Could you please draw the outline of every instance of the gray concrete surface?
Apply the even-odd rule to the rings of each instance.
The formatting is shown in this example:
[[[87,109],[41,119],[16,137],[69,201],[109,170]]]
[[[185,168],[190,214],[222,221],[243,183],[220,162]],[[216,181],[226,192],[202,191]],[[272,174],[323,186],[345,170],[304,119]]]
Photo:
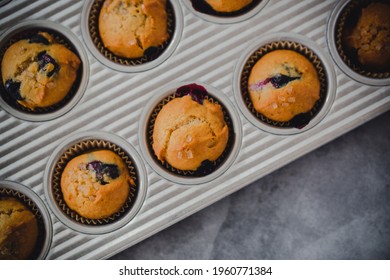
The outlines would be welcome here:
[[[265,177],[176,224],[116,255],[111,259],[390,259],[390,111],[382,115]]]

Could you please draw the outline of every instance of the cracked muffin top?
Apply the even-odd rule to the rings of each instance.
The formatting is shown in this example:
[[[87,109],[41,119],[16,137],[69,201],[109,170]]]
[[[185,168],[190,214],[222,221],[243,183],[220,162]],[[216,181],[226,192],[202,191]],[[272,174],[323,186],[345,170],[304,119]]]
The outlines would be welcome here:
[[[248,81],[248,89],[252,103],[256,111],[262,114],[271,120],[283,122],[289,121],[296,116],[303,114],[311,110],[320,97],[320,82],[315,68],[311,62],[304,56],[294,51],[288,50],[275,50],[265,55],[259,59],[253,67],[250,73]]]
[[[178,88],[176,96],[182,94],[185,96],[175,98],[163,106],[156,118],[153,133],[153,149],[155,154],[160,161],[164,163],[165,161],[173,167],[182,170],[189,170],[194,171],[198,169],[205,160],[216,161],[221,155],[225,149],[228,141],[229,133],[227,125],[224,120],[224,116],[221,105],[212,103],[195,92],[207,91],[201,86],[194,84]]]
[[[80,63],[79,57],[62,44],[57,43],[51,35],[45,32],[40,32],[25,39],[17,41],[8,48],[3,56],[1,68],[3,85],[7,93],[16,101],[23,106],[33,110],[37,107],[49,107],[63,100],[70,90],[77,77],[77,73]]]
[[[168,38],[166,4],[166,0],[106,0],[103,5],[99,15],[99,33],[105,47],[116,55],[127,58],[138,58],[143,56],[145,51],[150,47],[157,47],[163,44]]]
[[[251,3],[254,0],[205,0],[215,11],[220,12],[234,12],[242,9]]]
[[[109,150],[98,150],[77,156],[69,161],[62,172],[61,179],[61,188],[64,199],[69,208],[75,211],[83,217],[91,219],[100,219],[108,217],[119,211],[126,201],[128,197],[130,186],[134,185],[134,181],[130,176],[127,167],[121,158],[115,153]]]
[[[363,8],[361,14],[355,27],[350,34],[345,36],[345,40],[348,46],[357,52],[358,61],[364,66],[371,70],[378,71],[390,71],[390,5],[383,3],[372,3],[365,8]]]
[[[0,198],[0,259],[29,259],[36,246],[38,235],[38,226],[36,217],[27,207],[16,199],[9,197]]]

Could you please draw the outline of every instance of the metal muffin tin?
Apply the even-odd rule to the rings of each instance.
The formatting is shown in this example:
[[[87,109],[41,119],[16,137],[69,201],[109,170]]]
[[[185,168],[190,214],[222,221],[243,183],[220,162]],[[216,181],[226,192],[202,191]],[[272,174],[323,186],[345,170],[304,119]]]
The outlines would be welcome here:
[[[33,191],[27,187],[23,185],[16,182],[5,180],[0,180],[0,190],[8,190],[25,196],[27,200],[31,200],[32,204],[36,207],[42,220],[45,233],[44,239],[39,243],[42,243],[40,249],[39,247],[39,252],[36,259],[41,260],[45,259],[49,252],[52,240],[53,234],[52,220],[51,219],[49,213],[45,204],[41,198]],[[10,195],[9,197],[14,197],[21,200],[21,198],[14,196]]]
[[[23,120],[40,122],[47,121],[60,117],[70,111],[81,99],[87,87],[89,76],[89,70],[90,70],[88,58],[83,46],[77,36],[69,29],[58,23],[45,20],[27,20],[18,23],[4,32],[0,37],[0,48],[3,48],[4,44],[7,44],[11,38],[19,34],[28,30],[41,30],[39,29],[50,30],[60,34],[70,41],[77,53],[77,54],[81,61],[80,65],[82,76],[77,89],[72,98],[65,104],[53,111],[46,113],[30,113],[26,111],[19,110],[14,107],[9,105],[4,99],[0,97],[0,106],[12,115]]]
[[[141,118],[147,104],[168,85],[185,81],[195,81],[216,88],[238,108],[234,95],[234,70],[251,43],[266,35],[281,32],[301,35],[312,41],[325,53],[329,52],[326,35],[327,22],[337,1],[301,1],[274,0],[268,2],[260,12],[246,20],[230,24],[215,24],[198,17],[180,1],[171,1],[179,4],[183,17],[183,33],[174,52],[159,66],[134,74],[114,70],[99,62],[91,52],[86,52],[90,63],[90,75],[87,88],[81,101],[70,112],[50,121],[35,123],[16,118],[0,108],[0,178],[22,183],[43,197],[45,176],[44,171],[53,152],[71,135],[88,131],[104,131],[121,137],[138,151],[142,152],[139,134]],[[51,212],[53,239],[47,259],[105,259],[141,241],[290,162],[390,109],[390,86],[379,87],[363,84],[352,79],[333,64],[336,74],[336,92],[335,99],[328,113],[313,127],[301,133],[290,135],[277,135],[260,129],[254,125],[238,110],[242,125],[242,143],[236,159],[224,173],[210,181],[202,184],[186,185],[175,183],[159,175],[149,164],[145,162],[148,190],[143,206],[134,218],[125,225],[105,234],[80,233],[65,224]],[[13,0],[0,9],[0,33],[25,20],[39,19],[57,23],[72,31],[80,41],[85,42],[81,19],[85,1],[40,1]],[[50,203],[47,196],[45,203]]]

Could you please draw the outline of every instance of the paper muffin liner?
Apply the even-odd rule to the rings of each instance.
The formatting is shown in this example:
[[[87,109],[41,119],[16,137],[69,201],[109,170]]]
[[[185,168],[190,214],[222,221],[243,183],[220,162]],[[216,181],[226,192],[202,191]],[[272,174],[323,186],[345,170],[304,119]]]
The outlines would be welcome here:
[[[147,70],[158,65],[169,56],[177,45],[181,35],[183,23],[182,22],[182,15],[179,5],[174,1],[167,1],[167,29],[169,37],[162,45],[145,50],[145,54],[141,57],[137,58],[127,58],[119,56],[115,54],[105,47],[100,36],[99,29],[99,15],[104,2],[104,0],[95,0],[92,2],[87,2],[85,3],[82,15],[82,26],[83,36],[92,54],[101,62],[107,66],[116,70],[126,72],[138,72]]]
[[[148,121],[147,139],[148,139],[147,145],[149,150],[150,154],[152,154],[155,161],[160,165],[168,172],[170,172],[176,175],[187,177],[201,177],[209,175],[221,166],[229,156],[232,150],[234,144],[235,138],[234,127],[231,118],[230,114],[224,106],[218,99],[214,97],[209,94],[205,96],[205,99],[212,103],[221,105],[222,110],[224,115],[224,119],[229,129],[229,138],[226,146],[224,151],[216,161],[208,161],[203,162],[201,166],[195,171],[186,170],[182,170],[172,167],[166,160],[163,164],[155,155],[152,147],[153,143],[153,137],[154,125],[157,115],[166,104],[176,98],[176,93],[173,93],[162,100],[154,109]]]
[[[138,194],[138,172],[130,156],[117,145],[103,140],[95,139],[93,140],[86,140],[73,145],[66,150],[60,157],[56,164],[52,177],[52,185],[55,201],[63,212],[66,215],[74,221],[81,224],[92,225],[104,225],[112,223],[124,216],[131,208]],[[64,200],[60,185],[62,172],[69,161],[74,158],[82,154],[96,150],[109,150],[119,155],[127,167],[130,176],[134,181],[135,185],[131,186],[128,197],[125,203],[118,212],[106,218],[100,219],[89,219],[82,216],[69,208]]]
[[[248,121],[260,129],[273,134],[280,135],[291,135],[304,132],[316,126],[328,113],[335,99],[337,83],[334,67],[329,56],[314,42],[302,35],[298,34],[282,32],[266,34],[260,38],[252,41],[247,49],[241,55],[235,67],[233,81],[233,89],[235,99],[239,108]],[[251,101],[248,89],[248,81],[251,70],[256,63],[261,57],[270,52],[281,49],[294,51],[302,55],[308,59],[316,69],[320,83],[320,98],[309,112],[297,115],[296,117],[286,122],[275,121],[268,118],[256,111]]]
[[[38,236],[36,245],[32,253],[28,258],[32,260],[41,259],[45,259],[48,253],[51,244],[52,236],[52,226],[50,218],[48,213],[44,206],[43,202],[38,202],[39,198],[37,195],[33,195],[31,190],[27,190],[26,187],[14,182],[8,181],[0,181],[0,198],[15,198],[29,209],[33,213],[37,220],[38,228]]]
[[[360,14],[363,8],[367,7],[370,3],[379,2],[390,4],[390,1],[372,0],[359,0],[357,1],[350,1],[344,6],[339,15],[336,21],[336,24],[333,31],[334,32],[333,37],[338,52],[343,62],[350,68],[355,72],[361,75],[369,78],[378,79],[386,79],[390,78],[390,71],[373,71],[365,68],[365,66],[360,64],[357,58],[356,52],[349,50],[347,46],[343,43],[343,37],[347,34],[351,32],[353,28],[357,23]]]
[[[68,37],[71,33],[63,27],[55,23],[37,20],[24,22],[13,28],[10,32],[10,34],[2,35],[0,47],[0,60],[1,62],[7,49],[16,42],[27,38],[31,35],[36,34],[39,32],[47,32],[52,36],[56,42],[65,46],[78,56],[81,62],[77,74],[77,78],[69,91],[63,100],[51,106],[45,107],[37,107],[33,110],[30,109],[20,104],[7,93],[2,82],[0,84],[0,94],[1,98],[7,106],[11,108],[12,112],[16,117],[32,121],[43,121],[52,119],[65,113],[71,109],[80,99],[86,87],[89,73],[88,62],[85,53],[81,52],[80,44],[74,36]],[[1,76],[1,68],[0,70],[0,78]]]
[[[262,10],[269,0],[255,0],[251,3],[239,10],[231,12],[220,12],[216,11],[209,5],[203,0],[182,0],[189,10],[190,10],[196,15],[205,20],[208,21],[221,24],[225,24],[236,23],[248,19],[256,14],[261,10]]]
[[[242,97],[248,109],[256,118],[265,123],[276,127],[287,128],[298,127],[302,125],[306,125],[309,121],[314,118],[321,109],[326,99],[326,95],[328,88],[328,79],[322,63],[316,54],[309,48],[299,43],[291,41],[275,41],[277,42],[272,42],[261,47],[253,53],[246,62],[243,69],[240,82]],[[317,71],[318,76],[320,83],[320,97],[309,112],[305,113],[304,122],[308,122],[306,123],[295,123],[294,119],[285,122],[275,121],[256,111],[250,98],[250,95],[248,89],[248,81],[251,70],[258,60],[266,54],[275,50],[292,50],[299,53],[308,59],[313,65]]]
[[[193,82],[181,82],[167,86],[159,91],[155,97],[145,108],[141,118],[141,125],[139,131],[141,150],[147,161],[158,174],[173,182],[183,184],[190,184],[194,185],[208,182],[220,176],[232,163],[238,154],[242,139],[241,123],[238,114],[229,100],[215,89],[210,86],[200,83],[194,82],[203,87],[208,91],[204,98],[213,103],[220,105],[224,114],[224,118],[229,130],[229,138],[225,149],[216,161],[205,160],[202,164],[196,171],[185,170],[181,170],[173,167],[167,162],[162,163],[155,154],[153,148],[153,133],[155,121],[158,114],[166,104],[177,97],[176,91],[179,87],[195,83]]]

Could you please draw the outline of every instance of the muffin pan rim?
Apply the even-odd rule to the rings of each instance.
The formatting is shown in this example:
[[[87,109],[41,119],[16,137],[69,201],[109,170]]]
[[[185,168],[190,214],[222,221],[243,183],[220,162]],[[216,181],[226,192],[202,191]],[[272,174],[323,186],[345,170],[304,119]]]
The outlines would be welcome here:
[[[90,71],[90,66],[88,56],[83,45],[76,35],[68,28],[61,24],[50,20],[35,19],[33,20],[24,20],[20,22],[12,27],[8,28],[5,32],[0,35],[0,48],[11,37],[25,30],[41,28],[52,30],[61,34],[71,42],[78,53],[78,57],[81,59],[82,75],[79,87],[71,100],[62,107],[55,111],[43,114],[31,114],[17,110],[11,106],[0,97],[0,107],[4,109],[9,114],[21,120],[33,122],[43,122],[52,120],[60,117],[70,112],[76,105],[80,103],[88,86]]]
[[[177,184],[198,186],[209,182],[217,178],[227,171],[235,161],[239,154],[242,141],[242,124],[237,110],[234,105],[224,93],[218,89],[207,84],[197,81],[184,81],[180,82],[171,83],[155,90],[152,99],[147,103],[142,112],[139,123],[138,138],[140,145],[141,153],[144,159],[154,172],[169,181]],[[175,92],[178,87],[190,84],[194,83],[205,87],[212,97],[215,97],[219,100],[229,113],[234,127],[235,139],[231,150],[224,163],[211,173],[202,177],[186,177],[173,174],[166,171],[161,165],[157,164],[147,146],[147,124],[154,108],[165,98]]]
[[[201,19],[211,23],[222,24],[233,24],[248,20],[249,19],[262,11],[265,7],[269,1],[270,0],[263,0],[255,7],[253,9],[242,15],[237,16],[233,17],[220,17],[212,15],[202,13],[195,10],[192,5],[190,0],[183,0],[183,3],[186,8],[197,17]]]
[[[173,8],[175,15],[175,29],[173,33],[173,37],[171,41],[167,47],[161,55],[155,59],[149,62],[142,64],[134,66],[121,65],[110,60],[100,53],[93,42],[90,33],[88,25],[89,25],[88,21],[89,13],[94,2],[92,1],[85,1],[83,5],[80,22],[81,29],[81,33],[83,40],[89,51],[96,60],[105,66],[111,69],[119,72],[128,73],[134,73],[144,72],[150,70],[159,66],[170,57],[172,56],[178,46],[182,36],[184,23],[183,20],[183,12],[181,7],[179,3],[175,0],[169,0]]]
[[[265,132],[277,135],[281,135],[285,136],[303,133],[316,126],[327,115],[331,108],[336,97],[337,81],[335,71],[331,65],[330,58],[314,41],[297,33],[285,32],[277,32],[275,33],[268,33],[259,39],[255,39],[250,42],[236,63],[233,73],[233,94],[237,105],[244,116],[251,124]],[[300,129],[292,127],[290,128],[281,128],[264,123],[254,116],[247,107],[242,97],[241,90],[241,77],[245,63],[254,52],[266,44],[276,41],[292,41],[302,45],[313,51],[320,60],[324,66],[324,70],[327,75],[328,81],[328,88],[323,106],[316,115],[307,125]]]
[[[334,39],[334,33],[336,26],[337,21],[341,13],[345,7],[351,0],[339,0],[334,6],[327,21],[326,26],[326,43],[328,47],[330,53],[333,60],[340,70],[344,73],[349,77],[357,82],[367,85],[372,86],[386,86],[390,85],[390,78],[378,79],[368,77],[356,72],[349,67],[343,60],[338,52],[336,43]]]
[[[44,178],[43,183],[44,193],[50,209],[57,218],[60,221],[69,228],[81,233],[95,235],[109,233],[125,226],[136,217],[137,213],[141,210],[143,204],[146,198],[148,185],[146,169],[140,156],[134,147],[127,141],[125,139],[110,132],[98,131],[89,130],[89,131],[77,132],[63,139],[51,154],[44,170]],[[138,172],[138,192],[134,203],[126,214],[117,221],[104,225],[95,225],[79,224],[74,221],[63,212],[55,201],[54,194],[52,187],[52,175],[56,165],[61,155],[73,145],[88,140],[96,140],[103,140],[114,144],[119,147],[131,157]]]
[[[39,260],[44,260],[48,255],[51,248],[53,237],[53,227],[52,220],[50,216],[48,208],[44,202],[33,190],[22,184],[14,181],[8,180],[0,180],[0,188],[10,189],[21,193],[25,195],[33,201],[39,210],[42,216],[42,219],[44,223],[46,234],[43,246],[40,253],[37,258]]]

